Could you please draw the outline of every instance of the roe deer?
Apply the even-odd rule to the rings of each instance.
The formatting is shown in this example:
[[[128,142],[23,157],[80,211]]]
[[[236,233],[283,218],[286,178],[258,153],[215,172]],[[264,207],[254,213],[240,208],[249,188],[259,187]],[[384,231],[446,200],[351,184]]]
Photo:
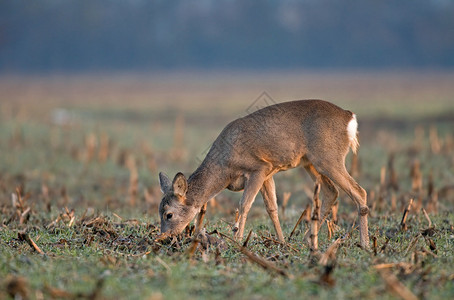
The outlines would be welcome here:
[[[160,187],[164,195],[159,208],[162,233],[178,234],[184,229],[207,202],[225,188],[234,191],[244,190],[240,203],[239,219],[234,228],[236,240],[242,238],[247,216],[258,192],[262,194],[267,211],[272,221],[279,240],[283,242],[284,238],[278,217],[277,201],[273,174],[300,166],[304,167],[313,179],[321,183],[323,203],[321,210],[321,223],[327,216],[338,195],[338,191],[334,184],[338,185],[356,203],[360,220],[360,244],[367,249],[369,243],[368,232],[368,211],[366,191],[350,176],[345,167],[345,159],[350,147],[355,154],[359,145],[357,137],[357,123],[355,114],[323,100],[301,100],[272,105],[236,120],[227,125],[216,139],[202,163],[187,180],[182,173],[177,173],[172,182],[163,172],[159,174]]]

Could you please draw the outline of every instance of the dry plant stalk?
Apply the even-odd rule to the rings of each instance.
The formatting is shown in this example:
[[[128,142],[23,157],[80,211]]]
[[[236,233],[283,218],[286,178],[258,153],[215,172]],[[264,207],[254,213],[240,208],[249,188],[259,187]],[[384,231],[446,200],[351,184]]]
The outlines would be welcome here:
[[[307,204],[306,208],[305,209],[300,216],[291,233],[289,237],[289,239],[292,238],[292,237],[296,230],[298,226],[301,222],[305,216],[309,215],[310,208],[310,204]]]
[[[108,135],[104,133],[103,133],[100,138],[100,143],[98,153],[98,160],[101,162],[105,162],[107,159],[109,155],[110,151],[110,139]]]
[[[399,262],[397,263],[384,263],[373,265],[373,269],[374,268],[377,270],[389,269],[392,268],[404,266],[402,265],[407,263]]]
[[[413,208],[413,211],[416,212],[420,211],[423,206],[423,198],[422,194],[419,194],[416,202]]]
[[[432,252],[437,253],[437,248],[435,243],[430,237],[426,237],[426,242],[428,243],[429,247]]]
[[[386,238],[385,242],[380,249],[380,252],[384,253],[389,243],[390,239],[388,238]]]
[[[406,231],[407,230],[407,226],[406,222],[408,214],[410,211],[413,203],[413,199],[410,199],[410,201],[406,208],[405,208],[401,222],[401,229],[402,231]]]
[[[195,252],[200,242],[200,240],[195,238],[192,241],[191,246],[189,247],[187,252],[188,254],[189,259],[192,259]]]
[[[197,217],[195,229],[195,234],[198,234],[202,228],[204,217],[206,213],[207,207],[207,201],[202,207]]]
[[[438,205],[439,207],[438,200],[438,193],[435,191],[434,191],[431,196],[429,200],[428,207],[427,206],[429,212],[437,214],[438,212]]]
[[[443,147],[443,152],[447,154],[449,154],[453,152],[454,150],[454,139],[452,135],[453,134],[447,133],[445,137],[445,141]]]
[[[22,199],[21,192],[22,190],[20,186],[16,187],[16,196],[17,204],[13,205],[22,211],[24,210],[24,204]]]
[[[388,187],[392,188],[394,191],[398,191],[399,189],[399,185],[398,181],[397,174],[394,167],[394,155],[393,153],[389,155],[388,162],[388,175],[389,173],[388,182]]]
[[[371,190],[369,193],[368,198],[368,202],[371,203],[371,206],[369,214],[370,214],[372,217],[375,212],[377,204],[376,198],[376,194],[375,190]]]
[[[248,247],[247,246],[252,234],[252,230],[250,230],[248,235],[247,236],[247,237],[242,246],[244,247]]]
[[[21,225],[26,223],[28,219],[30,211],[31,211],[31,208],[29,207],[27,207],[22,213],[20,216],[20,220],[19,222]]]
[[[136,199],[138,194],[138,174],[135,156],[131,154],[132,155],[129,155],[126,163],[127,167],[128,168],[130,173],[129,184],[128,195],[129,193],[129,204],[133,207],[135,207],[136,203]]]
[[[43,291],[44,290],[47,295],[48,293],[50,297],[54,299],[56,298],[59,299],[70,299],[74,298],[74,295],[67,291],[53,287],[45,283]]]
[[[97,145],[97,139],[95,134],[91,132],[85,137],[85,156],[84,158],[86,163],[90,162],[93,159]]]
[[[223,257],[222,259],[220,247],[218,245],[215,250],[215,263],[217,266],[220,265],[225,265],[225,261]]]
[[[335,263],[337,250],[340,245],[343,241],[343,238],[339,237],[341,238],[336,239],[336,241],[331,244],[326,251],[320,258],[319,263],[320,265],[325,266],[329,264],[330,262],[333,263],[334,261]]]
[[[66,187],[64,186],[63,186],[60,191],[61,196],[63,199],[63,204],[67,206],[70,201],[67,191]]]
[[[412,248],[414,247],[421,236],[420,234],[417,234],[412,240],[409,244],[405,252],[405,254],[409,253]]]
[[[43,183],[41,187],[41,190],[42,196],[46,205],[47,211],[50,212],[51,210],[51,202],[49,194],[49,189],[47,185]]]
[[[311,246],[311,253],[314,253],[318,251],[318,233],[319,229],[320,213],[320,201],[319,197],[320,187],[320,183],[317,183],[314,190],[313,203],[313,207],[314,207],[311,220],[311,232],[310,236]]]
[[[427,254],[428,254],[435,258],[438,258],[438,256],[434,253],[431,251],[427,249],[423,248],[422,250],[421,248],[421,252]]]
[[[335,202],[331,209],[332,215],[332,224],[338,224],[338,215],[339,201],[335,201]]]
[[[9,141],[11,145],[11,146],[15,147],[16,146],[22,146],[25,144],[25,140],[24,136],[23,129],[22,127],[16,126],[11,136]]]
[[[372,236],[373,244],[373,248],[374,256],[377,256],[378,252],[378,249],[377,240],[376,236]]]
[[[304,192],[308,199],[312,199],[313,195],[313,189],[307,185],[305,184],[301,187],[303,188],[303,192]]]
[[[60,214],[56,219],[47,225],[46,228],[49,229],[54,226],[56,226],[56,225],[61,219]]]
[[[386,177],[386,170],[387,172],[386,166],[382,166],[380,170],[380,189],[383,190],[387,187],[385,187]]]
[[[339,247],[344,240],[344,238],[338,238],[335,242],[331,244],[324,254],[322,254],[319,260],[319,264],[323,266],[324,266],[324,271],[320,277],[320,282],[331,287],[335,285],[335,280],[332,275],[334,269],[336,265],[336,257],[337,251]]]
[[[385,202],[385,191],[383,191],[379,193],[377,204],[378,206],[378,211],[381,212],[384,210]]]
[[[396,200],[397,197],[395,193],[393,191],[391,194],[391,211],[394,212],[396,211],[397,205],[396,201],[397,199]]]
[[[312,208],[310,204],[309,203],[307,207],[308,209],[308,210],[306,214],[305,213],[305,217],[304,222],[307,229],[306,228],[306,233],[310,231],[311,214],[311,210]]]
[[[432,223],[430,218],[428,214],[424,208],[421,209],[424,215],[428,222],[429,223],[428,228],[431,228],[432,227]]]
[[[418,299],[406,286],[401,283],[395,275],[388,271],[382,269],[378,269],[380,276],[381,276],[392,293],[401,298],[404,300],[416,300]]]
[[[420,164],[419,160],[414,160],[414,161],[411,167],[410,175],[412,178],[412,191],[419,194],[421,192],[422,188],[422,175],[420,169]]]
[[[18,239],[24,241],[26,241],[32,249],[33,249],[40,254],[45,254],[37,245],[29,236],[25,231],[23,231],[18,233]]]
[[[434,183],[433,174],[432,170],[431,170],[428,176],[427,189],[427,196],[430,198],[432,195],[434,191]]]
[[[58,215],[58,217],[53,221],[46,226],[47,230],[48,229],[54,226],[59,222],[61,221],[66,222],[68,227],[70,227],[74,224],[75,220],[75,212],[73,208],[70,212],[66,206],[65,208],[65,212]],[[85,218],[85,213],[82,219]]]
[[[153,173],[155,173],[157,170],[157,164],[156,160],[155,155],[152,148],[148,143],[144,141],[144,142],[141,143],[141,148],[143,153],[144,153],[146,160],[146,164],[149,170]]]
[[[211,198],[213,199],[210,199],[208,203],[209,203],[211,209],[212,208],[214,210],[219,210],[220,208],[220,206],[215,197]]]
[[[8,275],[5,281],[5,285],[6,291],[12,299],[29,299],[29,284],[26,278],[18,276],[14,276]]]
[[[261,238],[271,242],[275,244],[279,244],[287,247],[291,249],[296,252],[300,252],[288,244],[284,242],[280,242],[279,240],[274,239],[274,238],[262,235],[261,234]]]
[[[67,207],[65,207],[66,214],[67,218],[69,221],[67,225],[69,227],[71,227],[73,224],[75,220],[75,212],[73,208],[70,213],[70,211],[69,211]]]
[[[378,194],[377,203],[373,202],[373,210],[374,212],[376,208],[379,212],[383,211],[384,205],[384,200],[386,193],[387,186],[386,185],[386,178],[387,170],[386,166],[382,166],[380,170],[380,184]]]
[[[423,148],[424,138],[424,128],[421,126],[417,126],[415,129],[415,135],[414,144],[413,146],[415,150],[419,152]]]
[[[95,300],[100,298],[100,296],[104,283],[105,280],[104,277],[100,277],[97,281],[96,284],[91,293],[83,295],[82,299],[83,298],[89,299],[91,300]]]
[[[264,269],[267,270],[271,270],[285,277],[290,277],[288,273],[283,270],[279,268],[272,263],[268,261],[254,253],[250,251],[245,247],[242,246],[237,242],[228,236],[222,233],[218,233],[223,237],[226,238],[232,242],[239,248],[240,252],[246,256],[250,261],[260,266]]]
[[[254,253],[250,251],[246,248],[244,247],[240,247],[240,251],[251,261],[257,264],[266,270],[270,270],[274,271],[280,275],[284,276],[285,277],[289,277],[289,275],[283,270],[275,266],[275,265]]]
[[[289,200],[291,196],[291,192],[285,192],[283,193],[282,206],[282,215],[284,220],[286,218],[285,215],[287,205]]]
[[[328,220],[326,220],[326,222],[328,230],[328,239],[331,239],[333,234],[333,229],[331,223],[332,225],[332,221]]]
[[[23,189],[19,186],[17,187],[16,188],[15,193],[12,193],[11,196],[12,207],[15,209],[10,217],[4,224],[6,225],[18,217],[20,225],[22,225],[26,223],[30,217],[31,207],[27,206],[25,202],[30,195],[28,193],[23,199],[22,194]]]
[[[433,154],[437,154],[440,153],[441,148],[441,144],[439,139],[437,129],[435,126],[431,126],[430,129],[429,134],[429,138],[431,146],[431,149]]]

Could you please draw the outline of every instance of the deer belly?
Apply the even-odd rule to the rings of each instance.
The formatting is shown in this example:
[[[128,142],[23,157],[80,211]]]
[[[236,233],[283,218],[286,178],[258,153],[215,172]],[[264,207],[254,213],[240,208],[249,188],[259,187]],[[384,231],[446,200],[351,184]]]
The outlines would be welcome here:
[[[235,192],[243,190],[245,185],[246,178],[244,176],[240,176],[238,177],[232,181],[230,183],[226,188],[232,191],[236,191]]]
[[[286,171],[286,170],[295,168],[301,164],[301,157],[297,157],[299,158],[287,159],[282,159],[273,163],[275,171],[279,172],[282,171]]]
[[[284,171],[295,168],[296,167],[300,164],[299,162],[297,163],[292,162],[292,163],[285,165],[283,165],[279,166],[278,171],[281,172],[279,171]]]

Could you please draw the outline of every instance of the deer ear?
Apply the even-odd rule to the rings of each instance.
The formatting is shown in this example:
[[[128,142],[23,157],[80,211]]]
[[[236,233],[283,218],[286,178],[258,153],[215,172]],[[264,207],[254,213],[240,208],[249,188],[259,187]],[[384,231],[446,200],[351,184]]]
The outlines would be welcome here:
[[[179,172],[179,173],[176,174],[172,184],[173,186],[173,192],[177,195],[183,197],[185,196],[188,188],[187,180],[183,174]]]
[[[163,194],[165,194],[169,191],[170,191],[172,185],[171,181],[167,175],[165,173],[161,172],[159,174],[159,180],[160,188]]]

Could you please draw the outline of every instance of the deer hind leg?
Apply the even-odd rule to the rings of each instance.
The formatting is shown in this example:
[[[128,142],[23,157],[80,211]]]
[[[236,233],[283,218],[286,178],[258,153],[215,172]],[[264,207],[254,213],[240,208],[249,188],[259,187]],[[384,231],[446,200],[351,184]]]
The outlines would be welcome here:
[[[267,212],[272,220],[276,233],[280,242],[285,242],[284,236],[281,228],[278,216],[278,210],[276,193],[274,180],[271,176],[269,179],[265,180],[261,189],[261,193],[266,207]]]
[[[328,216],[339,194],[338,190],[330,179],[324,175],[320,174],[314,167],[312,164],[309,164],[304,166],[306,170],[310,175],[315,182],[319,182],[321,185],[322,199],[323,199],[322,203],[321,212],[321,219],[320,224],[322,224]]]
[[[242,197],[240,201],[239,218],[238,223],[235,224],[234,229],[235,233],[234,238],[238,241],[243,238],[244,229],[247,216],[257,194],[262,186],[264,181],[264,177],[259,173],[255,173],[250,176],[245,185],[244,191]]]
[[[339,163],[322,164],[317,168],[319,172],[323,174],[329,178],[341,188],[355,203],[357,205],[360,222],[360,243],[363,248],[369,248],[368,222],[367,215],[368,215],[369,209],[367,205],[367,194],[365,190],[353,179],[347,171],[345,167],[344,163],[337,162]]]

